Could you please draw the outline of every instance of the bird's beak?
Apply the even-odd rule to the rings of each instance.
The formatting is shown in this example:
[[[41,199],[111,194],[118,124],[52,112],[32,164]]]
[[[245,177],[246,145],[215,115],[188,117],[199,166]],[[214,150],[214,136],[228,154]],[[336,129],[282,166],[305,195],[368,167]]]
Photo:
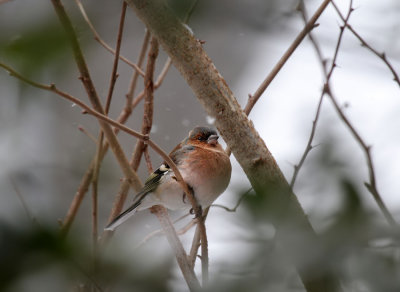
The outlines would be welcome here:
[[[217,135],[213,135],[209,136],[209,137],[207,141],[208,144],[212,145],[216,145],[218,142],[218,140],[219,136]]]

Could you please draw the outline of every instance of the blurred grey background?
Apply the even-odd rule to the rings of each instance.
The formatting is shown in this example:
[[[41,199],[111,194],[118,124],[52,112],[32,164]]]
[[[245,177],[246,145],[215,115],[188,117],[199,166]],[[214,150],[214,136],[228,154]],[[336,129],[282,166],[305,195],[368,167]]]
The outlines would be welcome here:
[[[11,181],[15,184],[33,215],[40,222],[56,227],[57,221],[65,216],[80,181],[96,150],[95,144],[77,128],[82,126],[97,138],[99,128],[94,117],[81,114],[81,109],[55,95],[23,84],[0,69],[0,220],[17,227],[30,224]],[[197,38],[205,41],[204,48],[234,92],[240,104],[244,106],[249,93],[253,93],[304,25],[293,0],[279,1],[207,1],[198,2],[189,24]],[[350,119],[363,138],[372,146],[379,188],[391,211],[400,219],[399,177],[400,173],[400,92],[389,71],[379,59],[363,48],[350,33],[346,31],[332,83],[334,90]],[[51,83],[88,103],[72,55],[50,1],[13,0],[0,4],[0,60],[37,82]],[[249,116],[289,180],[306,144],[323,82],[319,64],[309,41],[305,40],[273,82]],[[363,154],[326,99],[314,144],[319,146],[312,151],[294,189],[317,229],[327,225],[318,218],[334,214],[342,199],[336,195],[338,174],[354,181],[370,211],[381,216],[370,195],[362,185],[368,178]],[[151,138],[168,152],[195,126],[213,123],[177,71],[172,67],[160,89],[155,92],[154,120]],[[229,279],[243,259],[252,252],[253,244],[249,239],[255,231],[249,228],[249,215],[242,207],[234,214],[214,207],[207,221],[210,245],[211,275],[218,270],[220,278]],[[395,0],[375,1],[354,1],[355,9],[349,23],[378,51],[384,51],[396,70],[400,69],[400,33],[399,2]],[[96,42],[73,1],[64,1],[79,37],[97,91],[104,101],[109,85],[113,56]],[[122,1],[83,1],[85,8],[101,37],[114,48]],[[112,153],[108,152],[101,169],[99,207],[100,227],[104,226],[122,175]],[[145,211],[118,232],[115,241],[122,255],[158,226],[157,220]],[[329,63],[332,58],[339,31],[340,20],[332,8],[327,8],[314,32]],[[139,52],[145,28],[128,8],[121,54],[135,61]],[[115,119],[124,105],[132,70],[121,61],[110,113]],[[245,176],[232,156],[234,170],[230,187],[217,202],[232,207],[242,192],[250,188]],[[90,241],[90,197],[88,193],[71,230],[85,241]],[[156,263],[170,252],[166,244],[160,245],[158,239],[143,248],[153,254]],[[133,129],[140,130],[143,110],[140,103],[126,124]],[[128,158],[137,140],[121,132],[119,138]],[[190,5],[185,1],[170,1],[177,13],[184,14]],[[167,57],[161,48],[157,64],[156,75],[160,71]],[[321,1],[308,0],[306,6],[310,16]],[[152,165],[156,167],[162,160],[151,151]],[[258,226],[256,230],[271,234],[271,226]],[[148,176],[143,163],[138,173],[143,180]],[[343,13],[347,12],[347,3],[338,1]],[[185,247],[189,246],[191,237],[190,233],[184,239]],[[229,257],[238,250],[243,251],[237,258]],[[144,87],[140,81],[136,94]]]

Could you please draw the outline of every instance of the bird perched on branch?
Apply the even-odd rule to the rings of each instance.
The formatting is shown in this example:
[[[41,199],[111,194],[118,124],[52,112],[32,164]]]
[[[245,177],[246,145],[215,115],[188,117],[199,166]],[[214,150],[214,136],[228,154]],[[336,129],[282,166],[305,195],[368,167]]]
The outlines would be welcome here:
[[[231,166],[229,157],[218,142],[219,137],[216,131],[207,127],[195,127],[186,138],[173,149],[169,155],[172,160],[176,165],[184,180],[187,184],[192,192],[198,204],[203,208],[210,206],[215,199],[226,189],[229,183],[231,175]],[[189,209],[193,207],[176,178],[173,171],[165,161],[161,166],[150,175],[141,191],[135,197],[134,202],[130,207],[115,218],[111,223],[107,225],[106,230],[113,230],[129,218],[137,211],[149,208],[155,205],[162,205],[170,210]]]

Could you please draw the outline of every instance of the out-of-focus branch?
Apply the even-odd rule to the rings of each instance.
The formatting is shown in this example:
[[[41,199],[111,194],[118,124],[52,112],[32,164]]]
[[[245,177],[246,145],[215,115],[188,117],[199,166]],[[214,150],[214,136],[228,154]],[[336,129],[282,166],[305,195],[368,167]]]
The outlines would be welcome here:
[[[97,139],[87,130],[83,127],[85,126],[79,125],[78,124],[78,129],[87,136],[90,140],[96,144],[97,143]]]
[[[190,291],[200,291],[200,284],[194,272],[189,263],[184,249],[169,218],[167,211],[164,207],[160,206],[152,206],[151,210],[158,218],[167,238],[167,239],[174,251],[177,259],[178,264],[187,283]]]
[[[214,207],[221,208],[228,212],[236,212],[237,209],[246,196],[250,194],[251,190],[253,190],[253,188],[251,188],[246,191],[246,192],[241,195],[237,202],[234,206],[235,207],[230,208],[226,206],[219,204],[212,204],[211,207]]]
[[[397,223],[384,202],[377,188],[377,185],[375,171],[371,154],[371,147],[367,145],[358,132],[346,116],[338,103],[330,85],[330,79],[336,66],[336,62],[343,34],[346,28],[351,30],[348,23],[351,13],[355,10],[352,6],[352,1],[350,1],[350,5],[346,16],[343,16],[340,11],[332,1],[332,3],[343,21],[343,26],[340,27],[340,31],[332,62],[330,69],[325,76],[326,81],[324,87],[320,100],[320,103],[324,94],[327,94],[340,118],[349,130],[354,138],[362,149],[365,155],[367,163],[369,175],[369,182],[364,184],[373,197],[388,223],[392,226],[397,226]],[[299,169],[304,161],[306,155],[311,146],[311,142],[315,131],[315,122],[318,118],[319,108],[314,122],[313,127],[308,144],[301,160],[297,167]],[[317,48],[318,46],[317,42],[312,39],[313,46]],[[296,167],[292,180],[293,183],[296,174]],[[320,61],[323,62],[321,58],[319,57]],[[320,65],[324,66],[324,62]]]
[[[151,239],[156,236],[164,234],[164,230],[161,228],[162,229],[158,229],[150,233],[138,243],[135,247],[136,248],[138,248],[144,245]],[[195,225],[196,225],[196,220],[192,220],[182,228],[176,231],[177,235],[181,235],[185,234],[188,230]],[[174,224],[185,218],[191,214],[188,213],[184,215],[173,221],[173,225]]]
[[[361,43],[361,45],[370,51],[384,62],[393,75],[393,79],[398,85],[400,88],[400,80],[399,76],[393,66],[389,61],[387,58],[386,54],[384,52],[380,53],[365,41],[361,36],[350,24],[345,22],[345,18],[333,0],[332,4],[335,9],[337,13],[344,23],[344,24]]]
[[[317,275],[301,264],[301,257],[292,245],[296,240],[295,236],[300,233],[308,239],[309,244],[319,244],[316,235],[302,209],[270,152],[239,105],[225,81],[203,49],[202,45],[182,23],[171,12],[164,1],[158,0],[126,0],[150,31],[156,37],[196,95],[208,114],[216,119],[215,124],[248,177],[257,194],[265,200],[279,202],[279,218],[274,219],[279,241],[296,266],[307,291],[336,291],[340,290],[336,277],[328,272]],[[330,1],[323,1],[326,5]]]
[[[23,208],[27,216],[34,224],[38,224],[38,222],[37,220],[28,206],[17,184],[14,179],[11,175],[9,175],[9,179],[14,190],[17,196],[20,201]]]
[[[83,17],[87,23],[94,36],[95,40],[99,42],[106,50],[115,55],[116,54],[116,50],[112,49],[100,36],[94,27],[94,26],[90,20],[80,0],[75,0],[76,3]],[[125,62],[127,64],[134,68],[140,75],[144,76],[144,72],[140,69],[140,65],[137,65],[129,60],[125,57],[121,55],[120,54],[118,58]]]

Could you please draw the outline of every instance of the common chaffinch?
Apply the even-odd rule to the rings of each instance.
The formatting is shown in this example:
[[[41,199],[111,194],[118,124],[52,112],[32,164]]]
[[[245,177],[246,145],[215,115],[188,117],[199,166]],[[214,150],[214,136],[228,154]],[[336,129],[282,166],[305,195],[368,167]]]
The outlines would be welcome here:
[[[169,155],[179,170],[184,180],[192,191],[199,205],[203,208],[210,206],[215,199],[226,189],[229,183],[231,175],[231,166],[229,157],[218,142],[219,137],[216,131],[208,127],[197,127],[190,131],[187,137],[173,149]],[[130,207],[115,218],[111,223],[107,225],[106,230],[113,230],[129,218],[137,211],[149,208],[155,205],[162,205],[167,208],[172,210],[185,209],[190,209],[192,205],[186,197],[179,183],[176,179],[172,170],[165,161],[161,166],[150,175],[146,181],[144,186],[134,198],[134,202]]]

